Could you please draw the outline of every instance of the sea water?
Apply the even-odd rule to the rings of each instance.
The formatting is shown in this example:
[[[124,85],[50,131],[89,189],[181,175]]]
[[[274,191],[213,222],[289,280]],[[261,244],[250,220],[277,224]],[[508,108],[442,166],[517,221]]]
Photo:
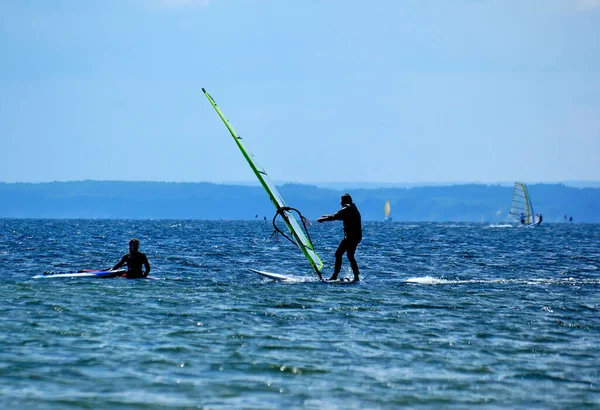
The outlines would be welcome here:
[[[357,252],[362,281],[349,286],[319,283],[299,250],[281,237],[268,239],[272,230],[264,221],[104,220],[0,220],[0,409],[68,409],[301,408],[305,409],[488,408],[599,409],[600,403],[600,224],[544,224],[536,228],[518,228],[511,225],[365,222],[364,238]],[[95,279],[30,279],[38,273],[108,268],[120,260],[131,237],[137,237],[152,266],[151,276],[159,280]],[[333,254],[342,235],[341,224],[334,222],[309,227],[315,247],[326,264],[324,275],[331,275]],[[262,281],[250,268],[292,275],[294,280],[287,282]],[[351,276],[346,259],[341,274]]]

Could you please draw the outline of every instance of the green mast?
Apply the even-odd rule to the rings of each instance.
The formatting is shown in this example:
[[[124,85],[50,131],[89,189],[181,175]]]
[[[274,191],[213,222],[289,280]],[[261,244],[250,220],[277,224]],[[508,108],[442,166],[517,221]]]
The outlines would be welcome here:
[[[320,279],[322,279],[320,270],[323,268],[323,263],[315,251],[311,242],[292,213],[273,183],[268,176],[265,170],[258,163],[252,154],[245,145],[241,137],[236,132],[233,126],[225,117],[210,94],[203,88],[202,90],[209,101],[220,117],[231,134],[235,142],[239,149],[263,187],[267,192],[271,201],[284,221],[289,230],[294,241],[301,250]]]

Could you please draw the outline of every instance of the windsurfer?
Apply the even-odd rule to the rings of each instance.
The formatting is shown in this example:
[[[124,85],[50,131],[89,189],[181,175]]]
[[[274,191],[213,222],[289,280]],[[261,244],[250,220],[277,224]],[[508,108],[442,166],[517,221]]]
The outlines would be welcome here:
[[[126,264],[128,269],[126,277],[131,279],[136,278],[144,278],[148,276],[151,268],[146,255],[138,250],[140,243],[138,239],[134,238],[129,241],[129,253],[123,256],[119,262],[111,269],[115,271]],[[145,272],[142,271],[142,266],[145,266]]]
[[[333,274],[329,280],[336,280],[341,269],[342,263],[342,255],[346,253],[354,275],[354,281],[359,281],[359,268],[354,256],[358,245],[362,239],[362,234],[361,215],[349,194],[344,194],[341,198],[341,209],[333,215],[324,215],[316,220],[320,223],[327,221],[342,220],[344,228],[344,237],[340,243],[335,253],[335,265]]]

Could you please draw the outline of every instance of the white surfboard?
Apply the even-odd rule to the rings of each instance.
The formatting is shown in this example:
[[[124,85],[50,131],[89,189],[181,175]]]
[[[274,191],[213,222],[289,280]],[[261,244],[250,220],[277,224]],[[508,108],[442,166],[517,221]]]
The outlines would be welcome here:
[[[118,269],[120,270],[108,271],[95,271],[73,272],[60,272],[56,273],[50,272],[33,276],[32,279],[47,279],[54,278],[52,279],[67,278],[112,278],[119,277],[127,273],[127,269]]]
[[[266,278],[274,280],[282,281],[289,280],[290,278],[284,275],[268,272],[257,270],[249,268],[249,271],[256,273],[260,276]]]
[[[341,278],[337,280],[323,280],[324,284],[325,283],[340,285],[345,285],[356,284],[361,283],[348,278]]]
[[[258,270],[249,268],[248,270],[259,275],[261,278],[272,279],[270,280],[282,281],[291,280],[292,278],[281,274],[263,271]],[[348,278],[341,278],[337,280],[324,280],[318,281],[322,283],[341,285],[357,284],[360,282],[356,282]]]

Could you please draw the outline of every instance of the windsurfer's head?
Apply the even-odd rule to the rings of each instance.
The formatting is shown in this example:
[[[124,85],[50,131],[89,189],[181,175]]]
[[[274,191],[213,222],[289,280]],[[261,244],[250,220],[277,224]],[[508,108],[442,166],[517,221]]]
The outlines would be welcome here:
[[[347,193],[341,196],[341,205],[344,206],[342,205],[352,204],[352,197],[348,194]]]
[[[139,245],[140,243],[138,239],[134,238],[129,241],[129,246],[130,252],[137,252],[139,249]]]

